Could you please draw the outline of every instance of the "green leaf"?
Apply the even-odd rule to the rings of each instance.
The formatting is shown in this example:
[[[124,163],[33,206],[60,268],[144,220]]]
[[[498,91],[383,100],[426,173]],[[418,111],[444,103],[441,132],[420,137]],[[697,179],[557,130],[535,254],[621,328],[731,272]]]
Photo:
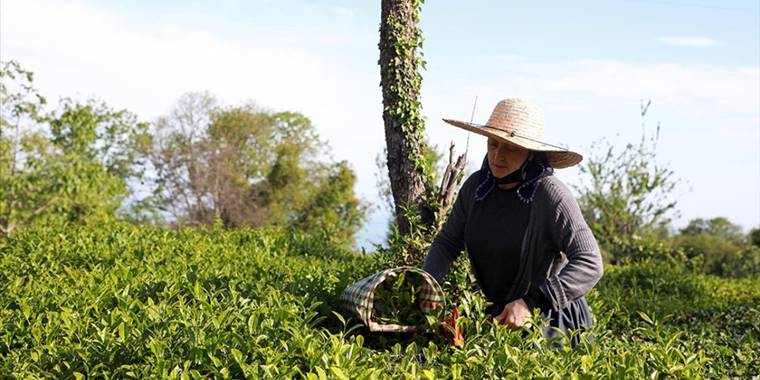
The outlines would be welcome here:
[[[346,321],[344,317],[339,313],[335,311],[331,311],[341,323],[344,327],[346,325]]]
[[[339,367],[333,366],[330,369],[331,373],[337,378],[341,380],[349,380],[349,377],[344,374],[342,370]]]
[[[121,322],[118,327],[118,331],[119,337],[122,342],[126,340],[127,336],[126,335],[125,326],[124,322]]]

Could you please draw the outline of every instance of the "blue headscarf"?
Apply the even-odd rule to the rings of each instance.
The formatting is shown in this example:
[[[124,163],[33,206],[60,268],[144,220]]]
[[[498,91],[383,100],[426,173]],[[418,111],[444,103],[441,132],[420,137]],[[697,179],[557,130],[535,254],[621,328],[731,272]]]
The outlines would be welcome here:
[[[537,188],[537,184],[539,179],[553,174],[553,169],[549,164],[545,154],[541,152],[534,152],[533,157],[526,162],[519,170],[521,170],[522,183],[518,187],[516,192],[520,200],[526,203],[532,202]],[[488,164],[488,157],[486,153],[481,168],[478,173],[479,177],[478,181],[478,185],[475,192],[475,200],[479,201],[485,198],[496,185],[497,178],[492,173]]]

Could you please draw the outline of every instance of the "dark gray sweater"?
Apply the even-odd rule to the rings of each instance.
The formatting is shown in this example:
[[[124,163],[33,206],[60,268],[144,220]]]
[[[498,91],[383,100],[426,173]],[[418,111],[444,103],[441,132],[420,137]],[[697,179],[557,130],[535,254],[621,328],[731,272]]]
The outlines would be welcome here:
[[[478,177],[475,171],[463,184],[446,222],[433,241],[426,258],[424,269],[440,282],[448,271],[452,263],[463,250],[467,251],[479,286],[490,301],[499,304],[505,304],[514,300],[538,293],[556,310],[562,309],[570,302],[582,296],[595,285],[603,273],[602,258],[596,242],[582,216],[577,202],[565,185],[556,176],[548,176],[539,180],[534,200],[529,206],[529,213],[517,261],[493,259],[505,250],[503,234],[523,230],[507,223],[500,212],[509,213],[504,208],[506,194],[495,189],[480,201],[475,202],[474,193]],[[504,265],[516,265],[509,269]]]

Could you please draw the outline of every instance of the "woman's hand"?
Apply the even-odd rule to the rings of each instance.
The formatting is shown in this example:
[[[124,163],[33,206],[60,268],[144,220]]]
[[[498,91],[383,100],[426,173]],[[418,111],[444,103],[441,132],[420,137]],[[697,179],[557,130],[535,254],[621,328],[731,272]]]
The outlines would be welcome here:
[[[500,314],[495,318],[497,323],[505,325],[511,329],[517,329],[521,327],[530,319],[532,312],[522,298],[506,304],[504,308],[501,314]]]

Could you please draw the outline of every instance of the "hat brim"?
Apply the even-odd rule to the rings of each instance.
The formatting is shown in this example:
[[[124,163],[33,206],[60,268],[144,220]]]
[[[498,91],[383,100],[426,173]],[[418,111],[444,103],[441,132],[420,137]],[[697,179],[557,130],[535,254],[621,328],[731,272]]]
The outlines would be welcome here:
[[[551,166],[558,169],[570,167],[576,165],[582,161],[583,157],[581,154],[565,149],[561,149],[555,146],[542,142],[511,135],[509,132],[483,125],[444,118],[443,121],[454,126],[485,136],[519,146],[532,151],[544,152]]]

